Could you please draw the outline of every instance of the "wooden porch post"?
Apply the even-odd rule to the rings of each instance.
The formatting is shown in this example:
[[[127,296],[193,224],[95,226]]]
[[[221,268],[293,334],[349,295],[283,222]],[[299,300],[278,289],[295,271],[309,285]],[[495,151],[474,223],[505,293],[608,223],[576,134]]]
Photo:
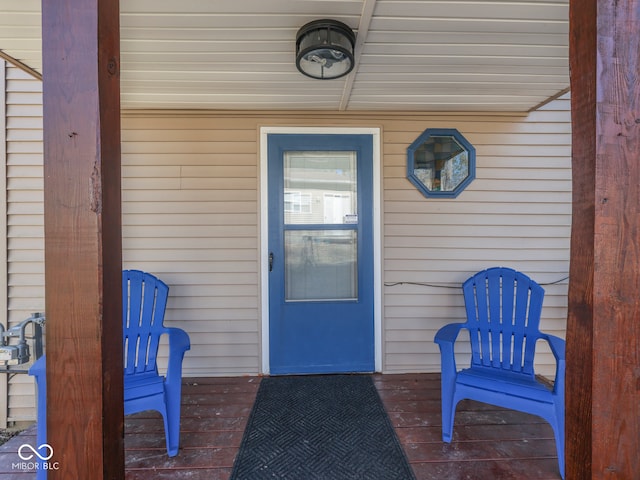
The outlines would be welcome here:
[[[54,456],[49,462],[60,467],[49,472],[49,478],[103,479],[124,479],[121,264],[120,124],[119,79],[119,0],[54,0],[42,2],[43,59],[45,256],[47,336],[46,341],[47,371],[48,443],[54,448]]]
[[[640,83],[640,0],[570,0],[570,50],[573,138],[573,213],[567,342],[566,442],[567,479],[636,479],[640,468]]]

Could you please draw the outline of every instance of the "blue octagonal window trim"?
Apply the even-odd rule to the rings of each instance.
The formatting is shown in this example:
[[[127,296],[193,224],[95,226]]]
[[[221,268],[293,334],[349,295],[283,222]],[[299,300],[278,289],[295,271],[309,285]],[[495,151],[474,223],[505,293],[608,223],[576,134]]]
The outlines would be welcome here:
[[[475,148],[455,129],[426,129],[407,149],[407,179],[426,197],[456,198],[475,178],[476,159]]]

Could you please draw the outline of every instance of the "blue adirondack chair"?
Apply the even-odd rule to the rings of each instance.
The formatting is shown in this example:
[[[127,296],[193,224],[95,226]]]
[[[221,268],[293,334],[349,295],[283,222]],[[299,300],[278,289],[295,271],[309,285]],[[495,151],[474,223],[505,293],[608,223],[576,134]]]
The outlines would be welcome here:
[[[538,331],[544,293],[543,288],[527,276],[510,268],[495,267],[479,272],[463,283],[463,290],[467,319],[466,323],[455,323],[444,326],[436,333],[435,342],[440,346],[442,370],[441,382],[442,396],[442,440],[451,443],[456,406],[461,399],[471,399],[540,416],[550,424],[554,432],[560,473],[564,479],[564,408],[565,342],[561,338]],[[538,340],[547,341],[556,360],[556,374],[552,390],[535,378],[534,365],[535,347]],[[454,350],[454,344],[461,329],[468,329],[471,346],[471,366],[457,372]]]
[[[124,415],[155,409],[161,413],[164,421],[167,453],[171,457],[177,455],[179,446],[182,363],[185,352],[190,349],[190,340],[188,334],[181,329],[164,327],[163,322],[169,288],[166,284],[151,274],[136,270],[125,270],[122,275],[123,301],[124,390]],[[37,418],[37,439],[38,447],[46,442],[46,360],[43,356],[34,363],[28,373],[36,378],[38,403]],[[160,337],[164,334],[168,335],[169,345],[169,357],[166,377],[159,374],[156,361]],[[46,470],[38,469],[37,480],[46,479]]]
[[[168,328],[163,325],[165,310],[169,288],[166,284],[151,274],[136,270],[125,270],[122,275],[123,285],[124,411],[126,415],[148,410],[157,410],[162,414],[164,422],[167,452],[170,457],[177,455],[179,447],[182,363],[185,352],[190,349],[190,339],[186,332],[178,328]],[[160,338],[165,333],[169,338],[169,356],[166,376],[159,375],[156,360]]]

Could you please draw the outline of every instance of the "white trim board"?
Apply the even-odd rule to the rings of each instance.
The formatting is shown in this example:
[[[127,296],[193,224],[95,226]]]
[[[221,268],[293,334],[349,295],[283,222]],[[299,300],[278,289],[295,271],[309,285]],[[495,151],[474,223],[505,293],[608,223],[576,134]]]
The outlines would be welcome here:
[[[373,136],[373,191],[374,275],[374,297],[375,371],[382,372],[382,298],[381,217],[381,128],[341,127],[260,127],[260,268],[261,290],[261,360],[260,373],[269,375],[269,321],[268,244],[268,154],[267,135],[272,134],[341,134],[345,135],[364,134]]]

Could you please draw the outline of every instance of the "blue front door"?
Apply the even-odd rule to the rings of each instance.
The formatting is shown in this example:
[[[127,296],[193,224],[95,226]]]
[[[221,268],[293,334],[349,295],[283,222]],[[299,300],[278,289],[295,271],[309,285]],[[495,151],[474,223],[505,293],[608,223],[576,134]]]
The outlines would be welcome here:
[[[272,374],[358,372],[374,371],[373,217],[373,140],[371,135],[283,134],[268,134],[269,240],[269,336],[270,370]]]

